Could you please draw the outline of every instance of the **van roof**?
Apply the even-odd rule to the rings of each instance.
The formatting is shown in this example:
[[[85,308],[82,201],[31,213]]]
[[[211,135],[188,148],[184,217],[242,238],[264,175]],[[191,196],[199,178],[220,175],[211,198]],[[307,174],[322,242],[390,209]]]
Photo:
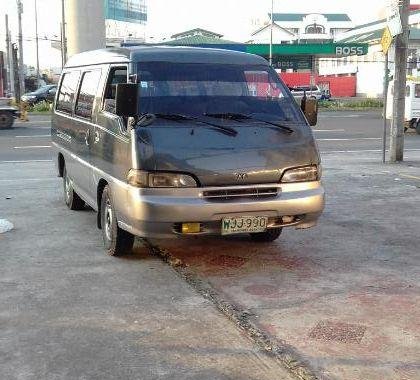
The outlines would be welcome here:
[[[259,56],[247,53],[222,49],[191,47],[165,46],[141,46],[137,47],[132,47],[112,48],[102,49],[85,52],[73,56],[67,61],[66,68],[72,67],[85,66],[97,64],[112,63],[145,62],[154,62],[163,61],[179,63],[189,63],[242,64],[259,64],[268,65],[268,62],[263,58]]]

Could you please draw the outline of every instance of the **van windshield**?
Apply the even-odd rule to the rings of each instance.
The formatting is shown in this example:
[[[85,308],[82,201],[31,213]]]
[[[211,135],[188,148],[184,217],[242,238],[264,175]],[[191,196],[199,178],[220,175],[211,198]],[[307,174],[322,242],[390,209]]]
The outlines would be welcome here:
[[[140,101],[139,108],[140,114],[148,113],[161,114],[180,114],[198,116],[209,114],[232,114],[263,115],[267,119],[289,121],[295,123],[304,123],[304,119],[300,110],[296,103],[273,69],[264,65],[246,65],[193,63],[143,62],[138,64],[138,81],[140,88]]]

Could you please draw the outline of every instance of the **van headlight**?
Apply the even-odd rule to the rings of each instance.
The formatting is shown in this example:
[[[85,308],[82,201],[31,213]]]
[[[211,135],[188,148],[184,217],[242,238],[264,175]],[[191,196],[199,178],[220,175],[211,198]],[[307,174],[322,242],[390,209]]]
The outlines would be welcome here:
[[[135,169],[131,169],[127,176],[127,181],[130,185],[138,187],[163,188],[188,188],[197,187],[197,182],[192,176],[185,174],[165,172],[149,172]]]
[[[316,181],[320,180],[321,176],[321,170],[320,166],[315,165],[307,166],[289,169],[285,171],[281,179],[281,183],[288,183],[301,182]]]

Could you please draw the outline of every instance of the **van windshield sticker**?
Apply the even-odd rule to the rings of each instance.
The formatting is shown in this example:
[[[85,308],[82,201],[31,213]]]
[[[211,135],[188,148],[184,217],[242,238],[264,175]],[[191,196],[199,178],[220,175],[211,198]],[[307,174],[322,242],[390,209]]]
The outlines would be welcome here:
[[[140,82],[141,88],[147,88],[148,86],[148,82],[144,81],[142,81]]]

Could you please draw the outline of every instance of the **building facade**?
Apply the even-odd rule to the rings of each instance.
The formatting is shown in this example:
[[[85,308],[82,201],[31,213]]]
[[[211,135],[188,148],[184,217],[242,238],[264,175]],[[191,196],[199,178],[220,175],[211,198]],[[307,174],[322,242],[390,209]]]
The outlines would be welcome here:
[[[273,42],[278,43],[310,43],[329,42],[333,41],[335,37],[355,26],[347,14],[325,14],[311,13],[307,14],[299,13],[273,13]],[[269,43],[271,38],[271,27],[270,22],[266,21],[263,25],[252,34],[248,42],[251,43]],[[271,13],[267,16],[271,21]]]
[[[320,59],[319,64],[319,75],[327,75],[346,76],[355,75],[357,78],[357,95],[369,97],[383,97],[384,63],[384,56],[380,42],[384,29],[387,25],[386,18],[366,24],[360,25],[336,37],[335,41],[339,43],[366,43],[369,45],[368,54],[361,56],[356,55],[340,58]],[[408,75],[416,77],[420,76],[420,10],[414,10],[410,13],[409,20],[410,28],[408,58]],[[394,72],[394,51],[392,47],[389,52],[389,65],[390,75],[392,76]]]
[[[117,44],[122,41],[131,40],[136,40],[140,42],[145,41],[145,34],[147,19],[147,7],[146,0],[104,0],[105,21],[107,45],[112,45]]]

